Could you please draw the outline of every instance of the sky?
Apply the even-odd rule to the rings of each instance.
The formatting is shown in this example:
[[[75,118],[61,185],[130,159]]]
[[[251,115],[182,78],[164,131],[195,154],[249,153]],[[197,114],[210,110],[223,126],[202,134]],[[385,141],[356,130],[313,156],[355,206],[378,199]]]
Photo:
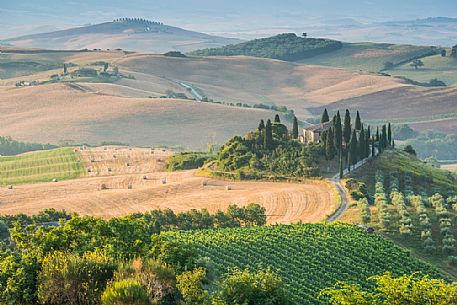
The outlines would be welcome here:
[[[192,30],[228,36],[241,36],[249,34],[262,33],[272,28],[286,28],[303,26],[309,24],[331,24],[340,20],[349,18],[358,22],[367,23],[396,20],[406,20],[437,16],[457,17],[457,0],[297,0],[232,0],[228,1],[214,0],[128,0],[69,0],[0,0],[0,39],[16,36],[108,21],[120,17],[141,17]]]

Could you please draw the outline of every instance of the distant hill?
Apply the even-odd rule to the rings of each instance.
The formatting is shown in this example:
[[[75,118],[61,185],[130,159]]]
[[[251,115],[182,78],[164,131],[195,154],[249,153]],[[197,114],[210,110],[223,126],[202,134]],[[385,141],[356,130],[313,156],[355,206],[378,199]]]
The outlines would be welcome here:
[[[342,48],[342,43],[334,40],[299,37],[292,33],[284,33],[272,37],[252,40],[247,42],[221,47],[194,51],[189,53],[190,55],[201,56],[232,56],[241,55],[284,60],[289,61],[294,61],[315,56],[321,54],[330,52]]]
[[[20,47],[27,47],[51,49],[61,49],[65,50],[72,49],[120,49],[161,53],[173,50],[181,51],[185,52],[202,48],[214,47],[218,47],[232,43],[237,43],[241,40],[208,35],[203,33],[189,31],[181,28],[165,25],[163,23],[136,18],[121,18],[114,21],[63,30],[59,31],[28,35],[9,39],[2,41],[2,43]]]

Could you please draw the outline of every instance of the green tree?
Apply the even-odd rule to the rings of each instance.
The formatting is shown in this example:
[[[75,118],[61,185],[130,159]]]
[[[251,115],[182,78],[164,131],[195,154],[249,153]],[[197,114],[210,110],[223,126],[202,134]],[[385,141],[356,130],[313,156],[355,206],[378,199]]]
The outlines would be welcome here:
[[[358,150],[358,146],[357,135],[356,130],[353,130],[349,146],[350,154],[350,163],[351,165],[355,165],[357,163],[358,159],[358,154],[359,156]]]
[[[278,114],[276,114],[274,119],[274,123],[281,123],[281,122],[280,118]]]
[[[341,155],[342,145],[342,128],[341,119],[339,111],[338,111],[335,118],[334,125],[334,142],[335,146],[338,151],[339,155]]]
[[[263,119],[262,119],[259,124],[258,129],[259,132],[263,131],[265,128],[265,124]]]
[[[357,130],[361,130],[362,126],[361,120],[360,116],[359,111],[357,111],[355,123],[355,129]]]
[[[74,254],[59,252],[55,252],[43,258],[42,269],[39,275],[38,298],[42,304],[66,304],[70,305],[89,304],[98,304],[101,294],[104,290],[107,283],[113,276],[116,266],[110,259],[103,255],[95,253],[86,253],[81,257]]]
[[[264,149],[269,150],[271,150],[273,147],[273,143],[272,128],[272,124],[270,120],[271,119],[268,119],[266,124],[264,136]]]
[[[64,75],[66,75],[68,72],[67,65],[65,64],[64,63],[63,70]]]
[[[321,123],[324,123],[329,122],[330,118],[329,120],[329,116],[327,110],[328,109],[324,109],[324,111],[321,118]]]
[[[334,138],[333,131],[331,127],[328,131],[327,138],[326,136],[325,149],[326,158],[327,160],[331,160],[333,159],[335,155],[335,151]]]
[[[441,55],[442,57],[446,57],[447,53],[446,49],[442,49],[441,51]]]
[[[410,66],[415,68],[416,71],[419,67],[425,66],[424,65],[424,64],[420,59],[416,59],[412,61],[410,65]]]
[[[349,163],[348,160],[349,144],[351,140],[351,120],[350,113],[348,109],[346,109],[344,121],[343,132],[343,138],[345,145],[345,150],[346,162]]]
[[[116,281],[109,285],[103,293],[101,297],[101,305],[148,305],[153,304],[145,288],[137,281],[133,279],[125,279],[127,280]]]
[[[360,160],[365,158],[366,154],[366,145],[365,141],[366,139],[365,135],[365,131],[362,124],[362,126],[359,134],[358,149],[358,155]]]
[[[457,304],[457,284],[453,283],[449,284],[442,280],[435,279],[431,279],[427,276],[419,276],[418,274],[406,275],[396,278],[392,277],[389,272],[381,276],[375,276],[368,279],[376,283],[376,289],[371,291],[364,290],[359,285],[355,285],[342,282],[337,283],[333,288],[324,289],[319,296],[329,301],[329,304],[340,305],[422,305],[427,304],[440,305]]]
[[[219,304],[232,304],[255,305],[259,304],[278,305],[283,305],[292,304],[280,278],[268,268],[265,270],[259,270],[255,273],[251,272],[247,269],[243,271],[236,269],[231,270],[228,275],[224,278],[220,286],[220,291],[216,298]]]
[[[177,276],[177,287],[182,296],[183,301],[182,304],[185,305],[207,305],[211,304],[210,294],[209,294],[208,290],[204,289],[203,284],[206,278],[206,273],[205,269],[201,268],[197,268],[192,271],[187,271]]]
[[[299,134],[298,125],[298,121],[296,116],[294,116],[293,122],[292,135],[293,139],[298,139]]]
[[[387,142],[389,146],[392,146],[392,142],[393,138],[392,137],[392,132],[391,125],[392,124],[388,123],[387,136]]]

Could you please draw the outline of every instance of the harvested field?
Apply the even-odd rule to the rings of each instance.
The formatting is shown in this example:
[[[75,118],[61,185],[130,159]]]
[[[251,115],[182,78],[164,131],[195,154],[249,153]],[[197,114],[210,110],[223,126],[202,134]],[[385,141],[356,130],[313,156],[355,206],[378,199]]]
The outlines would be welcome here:
[[[156,209],[170,208],[176,212],[204,208],[214,212],[219,209],[224,210],[231,204],[245,205],[252,202],[261,204],[267,209],[268,223],[314,222],[322,221],[336,209],[333,191],[325,181],[310,181],[306,183],[234,182],[211,179],[195,176],[195,171],[171,172],[161,172],[163,164],[159,159],[165,158],[170,152],[157,151],[150,157],[148,149],[135,149],[131,151],[127,148],[120,149],[110,148],[106,151],[102,148],[81,150],[85,164],[89,159],[89,166],[95,166],[101,171],[88,173],[88,177],[53,183],[41,183],[18,186],[11,190],[6,188],[0,188],[0,214],[14,214],[19,213],[34,214],[45,208],[65,209],[70,212],[99,216],[107,218]],[[133,166],[124,166],[129,153]],[[227,184],[231,186],[231,190],[226,189]],[[112,158],[112,153],[116,153],[116,158]],[[112,168],[111,172],[106,171],[108,167]],[[107,189],[101,190],[102,184]],[[101,159],[105,154],[107,159]],[[96,162],[90,162],[91,157]]]

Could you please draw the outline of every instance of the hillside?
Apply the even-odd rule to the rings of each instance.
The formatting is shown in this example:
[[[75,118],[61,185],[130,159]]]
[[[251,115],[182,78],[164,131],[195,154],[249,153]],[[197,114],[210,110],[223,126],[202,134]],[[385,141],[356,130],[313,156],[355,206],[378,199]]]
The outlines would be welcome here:
[[[197,248],[200,255],[209,257],[213,262],[218,272],[223,273],[232,267],[256,269],[260,266],[264,267],[268,265],[276,272],[281,275],[292,296],[293,304],[326,304],[321,300],[317,296],[321,289],[332,286],[338,281],[346,281],[366,285],[364,279],[370,276],[382,274],[387,271],[397,274],[407,274],[421,271],[429,274],[433,277],[438,275],[432,267],[418,260],[411,258],[408,252],[394,245],[379,235],[370,235],[363,229],[343,224],[330,225],[320,224],[308,225],[276,226],[260,227],[237,229],[225,229],[216,231],[168,232],[162,234],[167,238],[180,241]]]
[[[123,18],[109,22],[58,31],[54,32],[35,34],[7,39],[2,41],[3,43],[13,45],[17,47],[40,48],[64,50],[93,49],[121,49],[139,51],[150,51],[158,53],[163,53],[172,50],[189,51],[201,48],[212,47],[217,47],[232,43],[236,43],[241,40],[236,39],[226,38],[190,31],[156,22],[137,18]]]
[[[289,61],[295,61],[334,51],[340,49],[342,46],[341,42],[332,40],[300,37],[293,33],[285,33],[273,37],[258,39],[234,45],[230,45],[218,48],[207,49],[190,52],[189,54],[195,56],[247,56],[277,59]]]
[[[17,157],[4,157],[5,163],[0,157],[0,170],[9,165],[17,168],[15,177],[8,177],[8,172],[0,173],[0,183],[23,183],[11,189],[2,189],[2,199],[0,203],[0,215],[24,213],[30,215],[36,214],[47,208],[63,209],[70,212],[107,218],[117,217],[139,212],[168,208],[178,212],[205,208],[214,214],[218,209],[225,210],[231,204],[242,206],[252,203],[258,203],[266,209],[268,224],[304,222],[321,222],[336,209],[337,199],[331,186],[324,181],[309,180],[301,183],[283,183],[250,181],[236,182],[195,176],[195,170],[172,172],[165,172],[166,159],[173,153],[159,149],[133,148],[114,146],[91,148],[77,148],[75,153],[71,148],[31,153]],[[67,163],[57,162],[62,156],[62,150],[71,156]],[[38,181],[49,181],[54,178],[74,178],[71,180],[29,184]],[[40,176],[29,176],[34,172],[39,172]],[[68,167],[74,170],[69,172],[65,171]],[[231,190],[226,189],[229,184]]]

